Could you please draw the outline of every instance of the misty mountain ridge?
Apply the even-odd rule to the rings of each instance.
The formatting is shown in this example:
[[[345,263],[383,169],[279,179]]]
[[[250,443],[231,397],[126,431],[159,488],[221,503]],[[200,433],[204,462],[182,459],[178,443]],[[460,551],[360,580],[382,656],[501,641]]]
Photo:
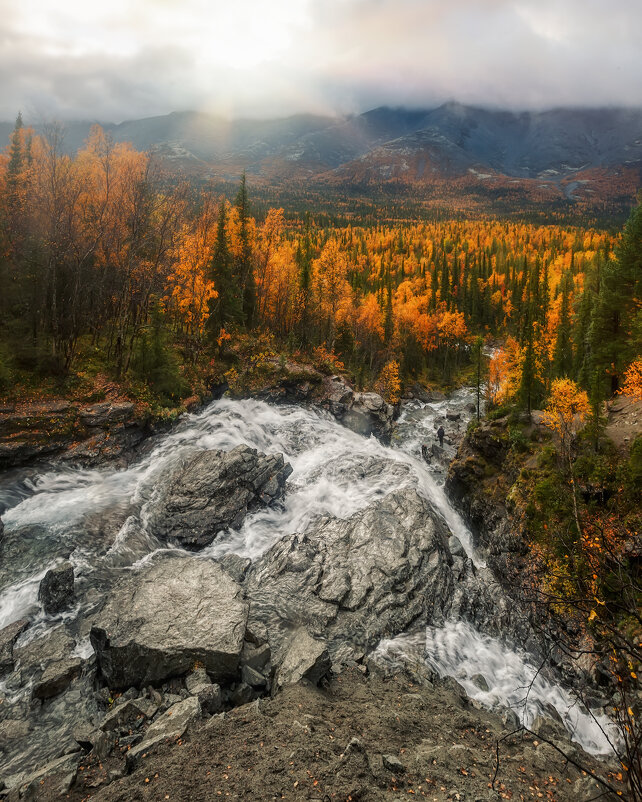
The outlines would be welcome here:
[[[524,180],[535,179],[557,185],[589,170],[587,175],[574,182],[573,191],[596,178],[592,171],[627,177],[627,192],[635,185],[639,186],[642,173],[642,109],[610,108],[560,108],[536,112],[515,112],[481,108],[450,102],[433,109],[377,108],[362,114],[340,117],[301,114],[266,120],[241,119],[230,120],[200,112],[186,111],[103,126],[117,142],[131,142],[136,149],[156,151],[175,170],[223,179],[236,177],[241,169],[265,181],[314,178],[324,182],[369,185],[394,181],[415,184],[466,176],[482,182],[496,176]],[[93,123],[81,121],[66,124],[65,146],[71,153],[82,146]],[[0,134],[7,141],[13,124],[0,124]]]

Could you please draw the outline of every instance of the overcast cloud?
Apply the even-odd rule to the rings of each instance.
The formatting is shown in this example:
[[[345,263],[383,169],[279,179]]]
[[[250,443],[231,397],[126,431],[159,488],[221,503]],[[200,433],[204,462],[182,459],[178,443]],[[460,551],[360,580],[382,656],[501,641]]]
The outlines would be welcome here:
[[[302,111],[345,113],[385,105],[429,107],[450,99],[472,104],[517,108],[545,108],[561,105],[611,105],[642,106],[642,0],[224,0],[109,0],[94,8],[91,0],[0,0],[0,119],[13,119],[19,108],[30,121],[53,117],[113,121],[194,108],[230,115],[273,116]]]

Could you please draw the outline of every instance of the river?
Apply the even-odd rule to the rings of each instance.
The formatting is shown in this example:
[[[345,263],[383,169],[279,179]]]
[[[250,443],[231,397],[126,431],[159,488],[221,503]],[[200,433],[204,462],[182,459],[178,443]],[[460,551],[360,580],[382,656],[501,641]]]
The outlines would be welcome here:
[[[273,406],[254,400],[218,400],[199,413],[186,416],[173,431],[143,445],[139,459],[126,469],[105,468],[90,470],[56,467],[41,472],[15,472],[0,485],[0,507],[6,532],[0,547],[0,628],[27,616],[32,622],[17,645],[24,645],[61,621],[45,616],[37,599],[39,583],[47,570],[64,559],[70,559],[76,574],[77,605],[63,616],[65,625],[76,641],[75,654],[87,658],[91,653],[87,623],[92,612],[100,606],[110,587],[126,572],[135,571],[167,547],[147,532],[146,519],[156,500],[158,479],[195,451],[206,449],[230,449],[243,443],[264,452],[282,452],[293,468],[283,503],[249,515],[239,530],[226,532],[198,556],[214,560],[230,552],[254,559],[285,535],[304,532],[320,516],[346,518],[379,500],[392,490],[410,486],[432,503],[475,564],[483,569],[483,557],[475,552],[471,533],[444,493],[443,484],[446,461],[454,455],[454,442],[473,413],[474,393],[463,389],[449,399],[432,405],[414,401],[405,406],[390,447],[346,429],[327,413],[297,406]],[[397,634],[379,645],[374,656],[383,662],[424,659],[438,674],[456,677],[470,696],[491,709],[510,708],[527,724],[554,707],[571,736],[594,755],[609,751],[603,731],[609,721],[582,708],[567,690],[540,674],[529,655],[507,643],[476,631],[468,622],[452,620],[443,627]],[[428,465],[420,457],[421,443],[435,444],[435,429],[443,420],[446,430],[445,454]],[[30,689],[0,685],[8,705],[17,704]]]

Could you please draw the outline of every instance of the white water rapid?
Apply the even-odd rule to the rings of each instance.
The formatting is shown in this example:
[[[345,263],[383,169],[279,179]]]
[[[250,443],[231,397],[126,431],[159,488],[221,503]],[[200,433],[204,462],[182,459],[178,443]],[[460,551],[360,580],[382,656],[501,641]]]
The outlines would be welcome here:
[[[38,585],[46,570],[62,559],[70,559],[75,570],[79,604],[67,617],[72,619],[92,608],[123,571],[133,570],[166,546],[146,532],[147,514],[156,501],[157,479],[198,449],[230,449],[243,443],[266,453],[282,452],[293,468],[283,504],[251,514],[239,530],[226,532],[199,555],[205,560],[231,552],[254,559],[284,535],[303,531],[319,516],[349,517],[395,489],[412,486],[435,507],[478,567],[484,564],[474,552],[469,530],[449,503],[441,486],[445,463],[455,450],[448,441],[455,428],[464,428],[472,413],[473,392],[461,391],[449,400],[435,404],[409,403],[399,422],[392,447],[384,447],[373,437],[367,439],[342,427],[328,414],[298,407],[274,407],[255,400],[214,402],[201,413],[187,416],[173,432],[144,447],[145,456],[126,470],[57,468],[33,478],[18,477],[0,488],[0,507],[5,528],[0,569],[0,628],[25,616],[34,622],[22,638],[22,643],[56,623],[44,616],[37,601]],[[593,716],[575,705],[566,691],[538,677],[533,680],[527,656],[479,633],[461,622],[452,622],[441,630],[429,630],[420,637],[404,635],[381,644],[377,653],[392,658],[420,645],[421,655],[438,673],[455,676],[472,696],[490,707],[509,706],[528,723],[552,704],[574,738],[590,752],[604,752],[609,748]],[[435,444],[435,429],[443,420],[447,435],[445,453],[429,467],[420,457],[421,443]],[[470,680],[475,675],[483,675],[489,688],[484,692]],[[87,653],[86,633],[79,632],[77,653]],[[525,705],[523,687],[531,685]]]

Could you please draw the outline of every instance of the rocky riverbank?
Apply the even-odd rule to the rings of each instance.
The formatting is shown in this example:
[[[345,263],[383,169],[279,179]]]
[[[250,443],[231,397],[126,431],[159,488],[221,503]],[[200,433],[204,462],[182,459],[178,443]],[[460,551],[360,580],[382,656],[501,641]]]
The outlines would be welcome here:
[[[243,800],[360,800],[367,802],[415,797],[436,800],[552,799],[561,802],[585,802],[601,793],[595,780],[561,756],[557,746],[613,784],[604,765],[577,752],[560,731],[549,725],[550,744],[529,733],[514,733],[498,716],[472,706],[452,683],[401,672],[387,677],[376,665],[348,668],[319,687],[306,680],[288,686],[281,693],[203,718],[193,697],[175,704],[172,724],[166,713],[149,727],[146,714],[155,703],[148,699],[118,704],[111,715],[112,723],[122,710],[121,722],[101,731],[89,753],[79,753],[75,759],[34,780],[30,799],[111,802],[228,799]]]
[[[126,470],[53,474],[45,487],[8,511],[0,547],[5,564],[0,611],[8,625],[0,631],[0,797],[46,799],[62,792],[72,798],[206,798],[227,792],[234,798],[392,798],[412,791],[436,798],[487,798],[496,741],[519,727],[511,711],[483,713],[453,681],[439,682],[420,654],[393,667],[394,680],[379,673],[392,670],[382,643],[403,634],[460,620],[480,633],[528,644],[529,633],[487,567],[455,533],[466,534],[410,441],[410,454],[340,427],[330,416],[296,406],[272,407],[256,402],[222,401],[182,424]],[[554,788],[559,800],[583,778],[568,769],[542,774],[551,757],[528,739],[513,747],[513,790],[526,778],[537,794]],[[598,765],[568,741],[560,722],[530,717],[529,726],[589,766]],[[389,409],[337,387],[339,410],[389,416]],[[550,716],[559,717],[545,686],[538,704]],[[209,785],[214,774],[217,783],[235,776],[229,787]],[[466,748],[461,764],[450,743]]]
[[[148,406],[122,397],[116,385],[109,385],[104,401],[92,403],[56,399],[0,403],[0,471],[52,460],[90,467],[116,461],[127,465],[136,455],[136,450],[145,439],[169,430],[179,417],[179,408],[171,418],[152,414]],[[327,410],[346,427],[365,436],[372,434],[385,443],[389,443],[399,408],[387,403],[380,395],[372,392],[357,392],[345,376],[323,374],[311,366],[288,363],[283,367],[275,367],[271,376],[263,379],[249,393],[245,390],[231,391],[236,397],[254,397],[276,404],[302,404]],[[193,397],[184,402],[183,410],[194,412],[229,390],[228,384],[214,386],[203,398]]]

